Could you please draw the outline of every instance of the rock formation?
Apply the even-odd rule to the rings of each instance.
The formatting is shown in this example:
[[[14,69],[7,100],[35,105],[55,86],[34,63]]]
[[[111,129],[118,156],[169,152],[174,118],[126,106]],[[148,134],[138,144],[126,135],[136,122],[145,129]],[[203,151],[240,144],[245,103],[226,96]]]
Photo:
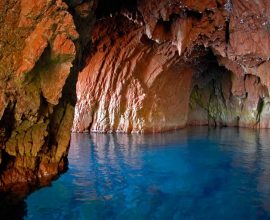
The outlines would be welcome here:
[[[179,128],[189,125],[210,125],[252,127],[269,128],[269,89],[268,70],[270,54],[269,1],[257,1],[245,0],[219,1],[207,0],[203,1],[151,0],[138,0],[136,6],[132,9],[121,9],[116,13],[106,17],[96,23],[92,37],[93,47],[86,66],[80,74],[77,87],[78,102],[76,107],[73,131],[118,132],[156,132]]]
[[[18,0],[1,0],[0,5],[0,184],[1,189],[14,188],[17,183],[27,183],[35,186],[52,179],[66,167],[66,160],[77,94],[77,101],[73,131],[116,132],[159,132],[192,125],[236,126],[258,128],[270,128],[269,75],[270,59],[270,2],[266,0],[172,0],[117,0],[113,2],[106,0],[38,0],[34,1]],[[98,19],[91,33],[96,15]],[[76,90],[77,75],[80,74]]]
[[[27,186],[42,184],[51,179],[66,168],[66,159],[70,137],[70,131],[73,121],[75,98],[75,88],[76,78],[82,53],[81,45],[79,37],[78,28],[76,30],[75,21],[94,20],[90,7],[85,19],[80,17],[80,5],[75,4],[73,9],[78,11],[72,15],[69,11],[68,5],[60,0],[35,0],[31,1],[21,0],[5,0],[0,2],[0,120],[0,184],[1,190],[13,189],[21,183],[27,183]],[[90,32],[91,22],[87,21],[84,28]],[[94,8],[94,1],[89,1],[84,4]]]
[[[122,132],[138,132],[142,131],[155,132],[183,127],[186,125],[187,118],[189,95],[191,88],[191,83],[193,68],[190,63],[185,63],[182,58],[178,55],[176,48],[170,44],[156,44],[144,34],[142,27],[132,24],[124,17],[120,16],[102,22],[95,30],[93,34],[93,41],[99,43],[88,60],[88,64],[80,74],[79,82],[77,90],[78,101],[75,121],[74,126],[74,130],[83,131],[88,128],[92,131],[111,132],[115,131]]]

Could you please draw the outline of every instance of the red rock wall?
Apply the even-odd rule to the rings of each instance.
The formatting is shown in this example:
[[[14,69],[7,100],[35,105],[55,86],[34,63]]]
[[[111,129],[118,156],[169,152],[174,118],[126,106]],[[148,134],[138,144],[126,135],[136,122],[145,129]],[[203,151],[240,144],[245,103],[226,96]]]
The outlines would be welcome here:
[[[80,74],[79,81],[77,87],[78,101],[76,109],[73,131],[122,132],[154,132],[183,127],[189,124],[253,127],[269,128],[269,96],[268,92],[269,84],[268,70],[270,54],[269,42],[270,36],[269,13],[269,2],[265,0],[254,1],[250,0],[221,0],[217,1],[211,0],[200,1],[138,0],[135,10],[123,10],[118,13],[128,18],[129,22],[118,15],[114,15],[96,24],[93,40],[95,48],[89,56],[86,67]],[[213,57],[208,56],[212,53]]]
[[[60,0],[1,0],[0,5],[0,182],[1,189],[8,189],[13,183],[28,182],[35,185],[44,179],[50,179],[65,168],[76,97],[75,88],[78,72],[80,72],[77,88],[78,99],[73,127],[73,131],[124,132],[157,132],[184,127],[188,124],[198,124],[270,128],[270,106],[269,102],[270,14],[269,0],[138,0],[129,5],[126,1],[115,1],[111,11],[109,2],[102,12],[106,0],[100,1],[97,12],[98,18],[93,34],[91,33],[96,5],[95,0],[66,0],[67,4]]]
[[[102,132],[156,132],[184,127],[187,120],[187,115],[189,95],[191,88],[191,83],[193,67],[190,64],[184,63],[183,59],[179,56],[175,47],[169,44],[164,44],[160,45],[150,40],[144,35],[143,28],[128,21],[125,17],[121,16],[106,20],[97,25],[93,35],[94,44],[98,42],[84,69],[80,74],[77,89],[78,100],[74,125],[74,131],[78,131],[82,132],[88,130]]]
[[[75,99],[66,94],[73,93],[75,98],[75,85],[70,84],[70,79],[76,78],[78,65],[77,61],[81,52],[79,34],[74,23],[81,17],[79,13],[73,17],[68,11],[68,5],[60,0],[2,0],[0,4],[0,122],[0,189],[5,190],[16,187],[19,183],[29,183],[29,185],[37,185],[53,178],[66,168],[66,159],[70,136],[70,131],[73,121]],[[93,20],[92,16],[88,9],[88,19]],[[86,24],[85,29],[89,29]]]

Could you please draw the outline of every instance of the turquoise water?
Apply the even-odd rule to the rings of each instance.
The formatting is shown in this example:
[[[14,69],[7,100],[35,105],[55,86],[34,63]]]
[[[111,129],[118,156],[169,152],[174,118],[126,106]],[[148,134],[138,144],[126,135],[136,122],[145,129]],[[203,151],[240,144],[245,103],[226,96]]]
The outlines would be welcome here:
[[[73,134],[69,156],[69,170],[50,186],[37,191],[32,194],[26,199],[27,209],[27,215],[24,219],[45,220],[51,220],[110,219],[136,220],[145,219],[219,219],[270,219],[270,131],[266,130],[258,132],[246,129],[228,129],[191,128],[175,132],[151,135]]]

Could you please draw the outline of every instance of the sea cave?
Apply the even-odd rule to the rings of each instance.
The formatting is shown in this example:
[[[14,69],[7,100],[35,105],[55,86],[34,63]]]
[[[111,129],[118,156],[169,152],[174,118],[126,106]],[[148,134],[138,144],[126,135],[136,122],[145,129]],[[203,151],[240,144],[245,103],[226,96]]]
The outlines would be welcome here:
[[[93,219],[97,220],[118,219],[261,219],[270,219],[270,72],[270,0],[54,0],[0,0],[0,209],[0,219]]]

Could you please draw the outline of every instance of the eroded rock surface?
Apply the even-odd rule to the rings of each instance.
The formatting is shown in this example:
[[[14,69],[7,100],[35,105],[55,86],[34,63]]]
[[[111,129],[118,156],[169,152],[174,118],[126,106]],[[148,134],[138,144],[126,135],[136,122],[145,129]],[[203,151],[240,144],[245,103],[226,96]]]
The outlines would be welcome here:
[[[130,23],[126,18],[119,16],[100,23],[93,34],[93,42],[99,42],[93,50],[93,54],[88,61],[88,64],[80,74],[79,78],[79,82],[77,90],[78,100],[74,129],[82,132],[86,130],[104,132],[139,132],[143,131],[150,132],[155,132],[179,128],[185,126],[187,118],[189,95],[191,88],[192,73],[194,68],[190,63],[185,63],[182,57],[179,56],[175,47],[169,44],[164,44],[160,45],[148,39],[145,35],[142,27]],[[117,28],[118,32],[114,32]]]
[[[66,95],[71,90],[75,97],[75,86],[68,82],[70,78],[76,78],[78,54],[81,54],[79,35],[75,25],[76,19],[70,14],[68,5],[60,0],[35,0],[31,1],[21,0],[5,0],[0,2],[0,124],[0,186],[1,190],[13,189],[22,183],[26,186],[44,184],[66,168],[66,159],[70,137],[70,131],[73,121],[75,99]],[[90,8],[87,13],[92,13]]]
[[[269,128],[269,60],[270,56],[269,1],[265,0],[254,1],[250,0],[217,0],[193,1],[185,0],[181,1],[171,0],[138,0],[133,8],[124,7],[117,13],[112,13],[96,24],[94,34],[92,38],[94,47],[90,55],[86,66],[80,74],[77,90],[78,98],[73,131],[122,132],[154,132],[183,127],[188,124],[195,125],[213,125]]]
[[[75,88],[78,74],[80,71],[77,87],[78,100],[75,112],[73,131],[116,132],[157,132],[185,127],[187,125],[212,125],[270,128],[269,74],[270,60],[270,4],[268,0],[132,0],[128,1],[86,0],[39,0],[35,1],[17,0],[1,0],[0,5],[0,182],[1,189],[8,189],[16,183],[30,183],[36,185],[55,177],[57,173],[65,169],[66,159],[76,100]],[[98,18],[92,34],[91,32],[95,12]]]

